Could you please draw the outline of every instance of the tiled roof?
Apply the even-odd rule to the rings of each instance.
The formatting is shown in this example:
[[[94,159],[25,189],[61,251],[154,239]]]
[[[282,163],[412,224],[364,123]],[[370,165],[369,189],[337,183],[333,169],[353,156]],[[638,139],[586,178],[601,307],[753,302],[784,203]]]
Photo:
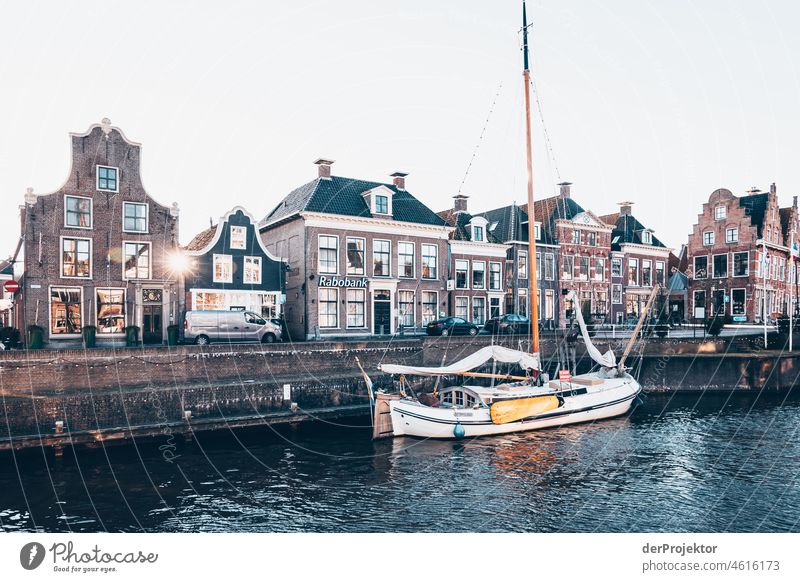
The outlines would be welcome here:
[[[364,192],[383,185],[393,192],[392,201],[393,219],[398,221],[441,226],[445,226],[447,222],[405,190],[398,190],[395,185],[334,176],[329,179],[316,179],[292,191],[260,222],[262,226],[293,215],[301,211],[318,212],[349,216],[372,217],[370,209],[363,197]]]
[[[449,226],[455,227],[454,231],[451,235],[451,239],[457,240],[472,241],[471,230],[467,227],[474,216],[469,213],[464,211],[458,212],[452,209],[448,209],[437,213]],[[495,236],[492,232],[488,230],[489,224],[487,222],[486,237],[486,242],[495,244],[504,242]]]
[[[518,205],[511,205],[476,214],[487,219],[487,229],[495,239],[501,242],[516,241],[528,242],[527,223],[527,215]]]
[[[217,224],[197,234],[186,246],[186,250],[194,251],[203,249],[211,242],[215,235],[217,227]]]
[[[613,225],[611,250],[616,251],[620,250],[620,246],[627,243],[634,244],[647,244],[642,241],[642,232],[647,229],[634,216],[617,213],[613,213],[600,217],[600,220],[609,224]],[[651,246],[665,248],[665,246],[657,237],[653,236]]]

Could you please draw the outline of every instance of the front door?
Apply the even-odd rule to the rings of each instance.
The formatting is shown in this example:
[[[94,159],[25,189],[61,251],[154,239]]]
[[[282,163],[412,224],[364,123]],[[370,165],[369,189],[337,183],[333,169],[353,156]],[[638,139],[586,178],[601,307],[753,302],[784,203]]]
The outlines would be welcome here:
[[[391,293],[387,290],[375,290],[373,296],[373,312],[374,316],[373,320],[374,330],[374,334],[379,335],[386,335],[391,334]]]
[[[162,305],[143,305],[143,328],[142,341],[147,344],[162,343]]]

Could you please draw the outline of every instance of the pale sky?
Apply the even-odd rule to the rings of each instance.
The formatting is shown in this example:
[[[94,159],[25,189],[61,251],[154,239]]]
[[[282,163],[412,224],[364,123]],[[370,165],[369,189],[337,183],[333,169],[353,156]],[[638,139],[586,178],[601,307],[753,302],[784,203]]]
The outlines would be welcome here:
[[[160,203],[180,203],[182,243],[238,203],[260,219],[291,189],[315,177],[315,158],[334,158],[333,174],[384,181],[393,170],[408,171],[407,189],[435,210],[451,207],[496,95],[496,104],[463,189],[473,213],[526,199],[520,40],[521,4],[518,0],[474,1],[456,0],[239,2],[0,2],[0,257],[12,253],[18,236],[18,208],[29,185],[38,193],[51,193],[63,183],[69,170],[69,132],[82,132],[105,116],[143,147],[142,176],[149,193]],[[792,2],[705,0],[533,0],[528,3],[534,76],[561,180],[573,181],[573,198],[599,215],[615,211],[620,200],[634,200],[634,214],[674,248],[685,242],[703,202],[719,186],[740,194],[752,186],[766,189],[776,181],[782,206],[800,192],[800,81],[798,74],[800,4]],[[559,178],[544,142],[538,113],[534,108],[534,159],[537,198],[553,195]]]

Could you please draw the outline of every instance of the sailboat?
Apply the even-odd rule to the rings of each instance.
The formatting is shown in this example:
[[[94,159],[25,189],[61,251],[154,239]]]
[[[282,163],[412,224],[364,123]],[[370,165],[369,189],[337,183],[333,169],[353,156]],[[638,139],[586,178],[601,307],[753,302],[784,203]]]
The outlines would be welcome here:
[[[400,389],[398,394],[378,393],[375,397],[373,412],[373,439],[407,435],[425,438],[465,438],[519,432],[611,418],[628,412],[642,389],[624,364],[657,292],[657,286],[652,292],[620,361],[610,349],[603,354],[592,342],[580,309],[574,311],[588,354],[598,366],[594,372],[572,376],[564,369],[557,379],[550,380],[542,370],[539,348],[538,311],[535,277],[536,261],[534,219],[528,221],[531,322],[530,353],[495,345],[484,347],[466,358],[446,366],[424,367],[381,363],[378,369],[385,373],[399,376]],[[528,57],[528,31],[526,9],[523,1],[523,41],[526,124],[528,209],[533,213],[534,205],[532,147],[530,116],[530,75]],[[439,378],[453,376],[502,380],[491,386],[460,384],[438,389]],[[433,394],[416,395],[407,380],[409,376],[437,378]],[[519,367],[519,373],[506,375],[476,371],[491,362]],[[573,291],[565,297],[579,305],[577,294]],[[372,399],[372,384],[364,373]]]

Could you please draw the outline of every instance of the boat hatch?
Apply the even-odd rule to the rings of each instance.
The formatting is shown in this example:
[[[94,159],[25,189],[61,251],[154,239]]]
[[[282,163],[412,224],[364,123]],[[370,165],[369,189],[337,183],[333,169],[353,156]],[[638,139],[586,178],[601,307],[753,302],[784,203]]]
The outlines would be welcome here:
[[[472,408],[483,405],[483,402],[479,396],[471,390],[461,387],[455,387],[442,390],[440,397],[441,407]]]

